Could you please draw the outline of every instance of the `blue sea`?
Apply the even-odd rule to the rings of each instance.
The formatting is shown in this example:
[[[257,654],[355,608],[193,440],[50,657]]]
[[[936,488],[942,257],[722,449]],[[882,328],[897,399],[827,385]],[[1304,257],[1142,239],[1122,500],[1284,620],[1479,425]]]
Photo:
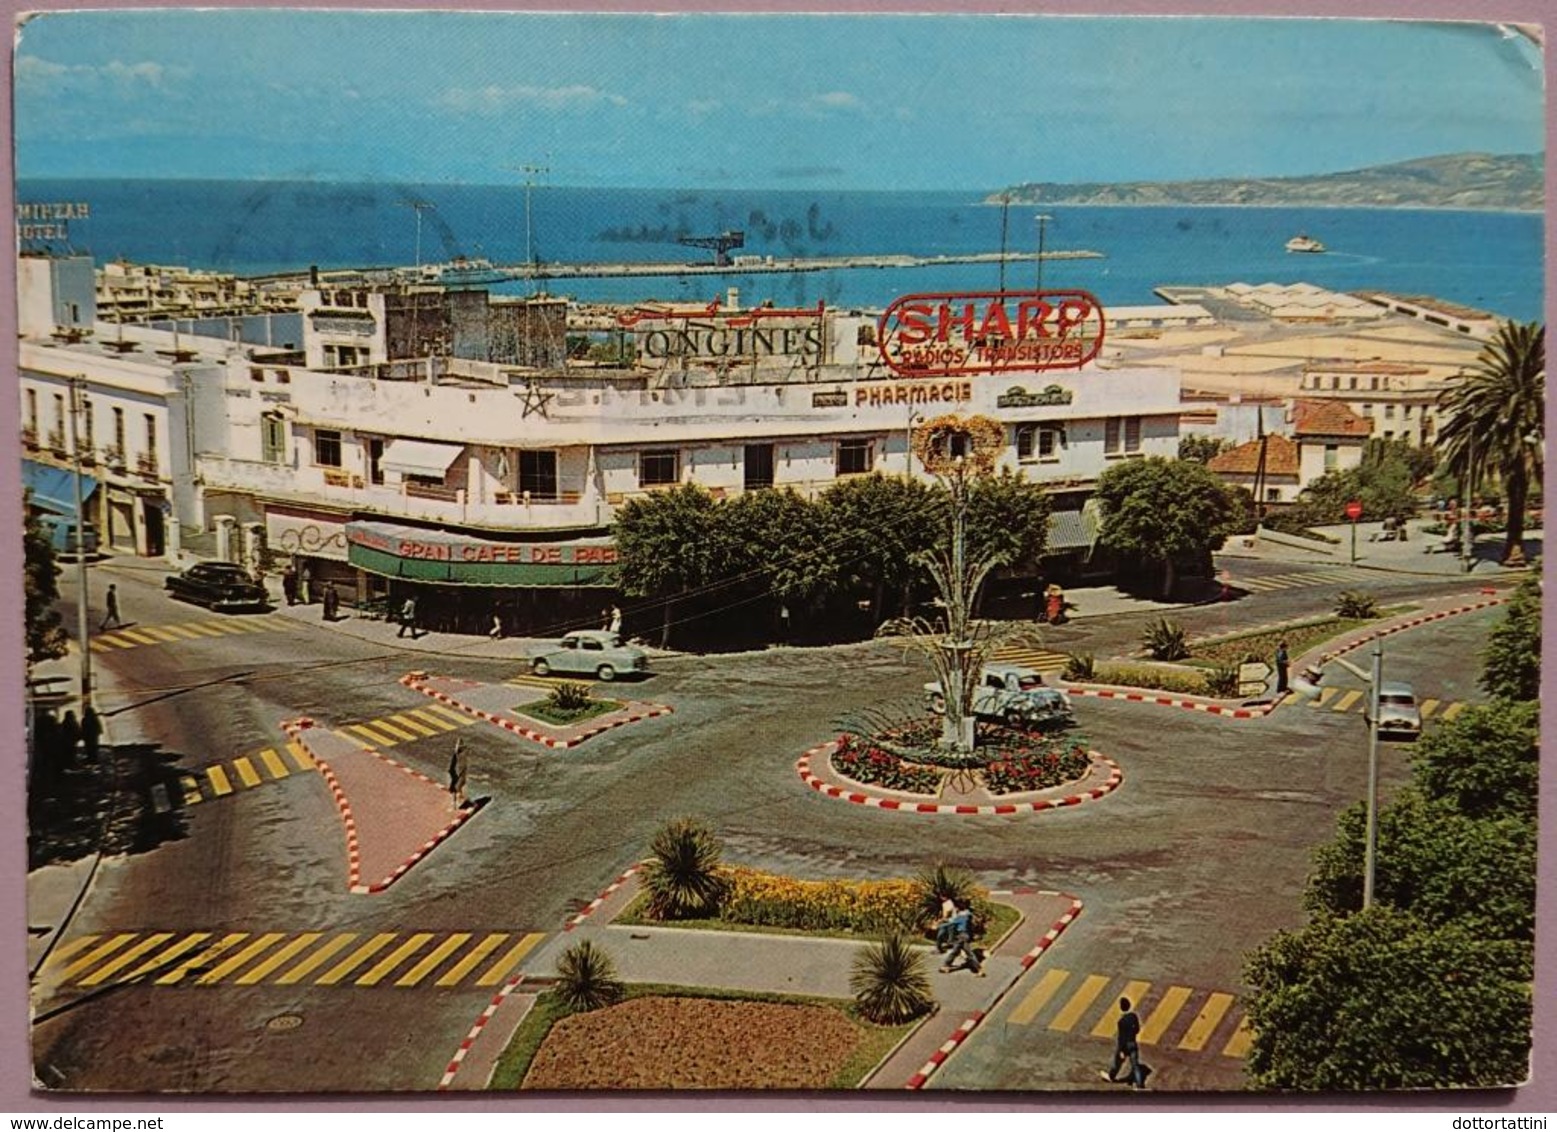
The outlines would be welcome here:
[[[1005,245],[1012,251],[1036,251],[1039,210],[1047,214],[1045,248],[1097,250],[1104,259],[1046,263],[1044,286],[1091,289],[1107,306],[1156,302],[1155,286],[1306,281],[1338,290],[1380,290],[1436,296],[1524,321],[1543,318],[1543,219],[1539,214],[1406,210],[1151,206],[1111,207],[1048,205],[1010,207]],[[251,274],[291,270],[435,263],[461,255],[511,264],[528,258],[525,186],[184,181],[34,180],[18,184],[19,202],[86,201],[91,219],[70,221],[71,246],[105,260],[116,258]],[[712,254],[676,245],[675,237],[743,229],[747,244],[737,253],[773,256],[998,252],[1002,245],[1002,208],[983,204],[976,193],[675,190],[575,188],[536,185],[529,195],[528,230],[536,259],[556,262],[673,260],[706,261]],[[586,300],[707,299],[738,285],[747,304],[770,298],[781,305],[883,306],[907,291],[995,289],[1000,278],[998,264],[843,270],[812,274],[565,281],[552,288]],[[1327,255],[1285,253],[1284,242],[1301,231],[1324,242]],[[1010,263],[1007,287],[1033,286],[1034,264]],[[523,293],[528,283],[494,288]]]

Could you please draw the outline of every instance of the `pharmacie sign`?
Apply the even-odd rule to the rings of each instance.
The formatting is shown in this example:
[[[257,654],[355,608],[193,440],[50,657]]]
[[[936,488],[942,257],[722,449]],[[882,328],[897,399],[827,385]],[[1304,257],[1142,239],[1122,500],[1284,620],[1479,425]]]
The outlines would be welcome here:
[[[1033,292],[972,292],[912,294],[896,299],[883,314],[878,325],[877,340],[885,363],[899,376],[959,376],[990,373],[1011,373],[1080,368],[1100,355],[1106,323],[1102,304],[1090,293],[1075,289]]]

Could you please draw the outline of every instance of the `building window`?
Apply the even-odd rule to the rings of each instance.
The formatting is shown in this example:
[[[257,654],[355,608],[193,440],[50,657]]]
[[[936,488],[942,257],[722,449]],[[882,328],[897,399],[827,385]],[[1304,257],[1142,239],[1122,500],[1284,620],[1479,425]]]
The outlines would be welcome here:
[[[1138,416],[1124,418],[1124,446],[1126,453],[1138,453],[1141,449],[1142,419]]]
[[[1407,404],[1402,407],[1402,417],[1409,420],[1413,414],[1413,406]]]
[[[1268,488],[1266,490],[1265,501],[1273,503],[1280,502],[1280,488]]]
[[[1332,375],[1330,379],[1330,386],[1331,390],[1339,390],[1340,380],[1338,376]]]
[[[112,410],[113,416],[113,447],[122,459],[125,453],[126,443],[126,429],[123,409],[117,407]]]
[[[836,475],[840,476],[869,473],[873,463],[872,444],[869,440],[855,439],[838,441],[836,460]]]
[[[154,470],[158,464],[158,449],[155,416],[148,414],[144,416],[145,436],[145,456],[150,468]]]
[[[384,474],[381,464],[384,448],[384,438],[374,437],[366,440],[366,446],[369,482],[373,484],[384,484]]]
[[[640,453],[640,486],[659,486],[679,483],[679,451],[673,450],[648,450]]]
[[[61,393],[53,396],[55,419],[55,430],[62,439],[66,433],[66,414],[64,397]]]
[[[341,435],[340,431],[315,429],[315,463],[321,466],[338,468],[342,466]]]
[[[535,499],[555,499],[557,495],[557,452],[549,450],[538,451],[520,450],[519,455],[519,491]]]
[[[1371,379],[1370,388],[1375,391],[1380,390],[1380,378],[1374,375]]]
[[[1134,454],[1140,452],[1142,429],[1142,419],[1138,417],[1107,418],[1105,422],[1104,455]]]
[[[1373,405],[1370,403],[1362,403],[1361,408],[1362,414],[1365,416],[1371,416],[1373,409]]]
[[[1324,470],[1329,471],[1336,469],[1338,465],[1338,445],[1334,444],[1326,444],[1324,447]]]
[[[1395,417],[1395,405],[1391,403],[1384,405],[1384,419],[1389,420],[1393,420]]]
[[[263,382],[264,378],[264,371],[262,367],[250,367],[249,374],[251,381],[256,382]]]
[[[262,416],[261,420],[262,458],[264,462],[278,464],[285,462],[285,430],[283,420],[279,414],[270,413]]]
[[[95,433],[93,421],[92,403],[84,396],[81,400],[81,407],[82,447],[85,454],[90,455],[95,449]]]
[[[38,406],[37,391],[33,389],[27,389],[26,394],[28,425],[35,436],[38,430]]]
[[[1386,430],[1383,435],[1385,440],[1388,441],[1393,439],[1395,434],[1393,430]]]
[[[774,448],[772,444],[745,445],[744,464],[744,486],[747,491],[773,487],[775,480],[775,469]]]
[[[1018,460],[1031,460],[1034,456],[1036,434],[1037,430],[1035,425],[1023,425],[1017,427],[1015,435]]]
[[[1358,387],[1358,378],[1352,375],[1349,379],[1349,383],[1348,388],[1355,391]]]
[[[1104,450],[1106,455],[1117,455],[1122,451],[1121,442],[1121,418],[1111,418],[1105,420]]]

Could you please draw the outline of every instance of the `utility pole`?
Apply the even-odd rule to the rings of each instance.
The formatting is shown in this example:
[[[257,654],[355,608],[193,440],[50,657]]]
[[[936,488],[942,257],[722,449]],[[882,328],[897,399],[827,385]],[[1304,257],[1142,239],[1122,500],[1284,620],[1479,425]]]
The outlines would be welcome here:
[[[529,271],[532,294],[537,273],[533,247],[532,193],[535,177],[549,172],[549,167],[527,164],[519,167],[519,171],[525,174],[526,263]]]
[[[1372,652],[1372,669],[1370,685],[1370,713],[1368,759],[1368,790],[1366,812],[1365,852],[1362,905],[1365,910],[1373,904],[1377,842],[1378,733],[1381,692],[1382,646],[1376,642]]]
[[[1001,235],[999,271],[999,291],[1004,293],[1006,285],[1006,274],[1010,193],[1002,194]]]
[[[78,418],[82,408],[81,397],[85,379],[84,375],[74,375],[69,380],[71,405],[70,412],[70,441],[74,471],[75,537],[78,571],[78,641],[80,652],[80,718],[84,719],[92,699],[92,676],[91,672],[88,558],[86,544],[84,506],[82,487],[82,455],[79,440]]]
[[[1461,505],[1461,552],[1463,572],[1468,573],[1472,571],[1474,564],[1472,549],[1472,504],[1475,483],[1474,442],[1474,434],[1468,431],[1467,435],[1466,472],[1463,485]]]
[[[1040,293],[1043,288],[1043,277],[1046,225],[1052,217],[1046,214],[1037,214],[1035,218],[1038,224],[1038,248],[1036,282],[1036,288]]]

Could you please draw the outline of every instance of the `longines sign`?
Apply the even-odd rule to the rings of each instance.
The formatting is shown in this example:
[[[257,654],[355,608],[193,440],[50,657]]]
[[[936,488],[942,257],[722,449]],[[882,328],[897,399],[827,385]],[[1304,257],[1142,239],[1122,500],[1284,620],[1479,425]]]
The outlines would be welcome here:
[[[655,359],[681,358],[734,359],[757,357],[789,357],[818,358],[823,351],[822,329],[814,324],[804,326],[686,327],[640,330],[638,347],[645,356]]]

